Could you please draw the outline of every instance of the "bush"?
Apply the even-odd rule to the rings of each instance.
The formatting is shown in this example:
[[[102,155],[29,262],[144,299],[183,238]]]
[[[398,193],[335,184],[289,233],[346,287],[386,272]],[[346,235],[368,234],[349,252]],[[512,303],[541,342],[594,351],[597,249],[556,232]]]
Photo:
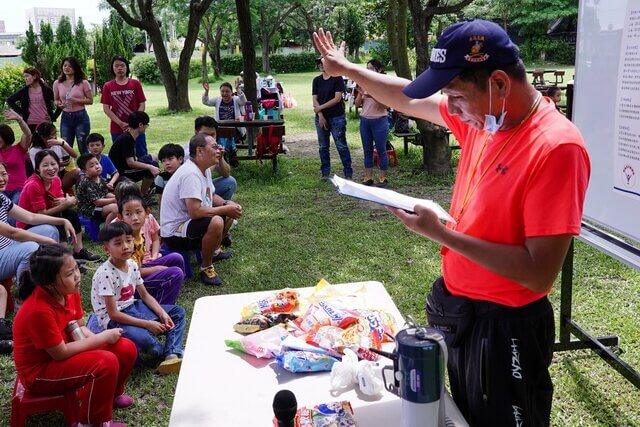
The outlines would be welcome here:
[[[280,54],[271,54],[269,57],[270,67],[272,73],[290,73],[312,71],[315,69],[315,64],[316,54],[312,52],[304,52],[306,53],[290,54],[286,55]],[[223,55],[221,58],[221,73],[227,75],[239,75],[243,68],[243,60],[241,55]],[[262,57],[256,57],[256,71],[262,70]]]
[[[525,62],[537,62],[542,60],[554,62],[562,64],[575,65],[575,58],[576,50],[575,46],[561,40],[552,39],[546,36],[538,36],[528,39],[520,45],[521,56]],[[544,51],[544,58],[542,54]]]
[[[221,73],[227,75],[239,75],[243,68],[243,61],[242,56],[238,55],[222,55],[220,61],[221,69]],[[259,63],[256,64],[256,68],[260,70],[262,61],[259,58]]]
[[[156,63],[155,57],[151,55],[136,55],[131,62],[131,71],[142,83],[149,84],[161,84],[161,79],[159,69]]]
[[[575,65],[576,53],[576,44],[572,45],[564,41],[556,41],[556,45],[552,49],[548,51],[546,56],[547,60],[555,62],[561,64],[571,65]]]
[[[391,56],[388,43],[384,40],[380,40],[374,47],[370,48],[370,54],[372,59],[376,59],[380,61],[385,68],[389,67],[391,60]]]
[[[7,98],[13,93],[24,85],[23,74],[24,66],[12,64],[5,64],[0,70],[0,99],[4,101]]]

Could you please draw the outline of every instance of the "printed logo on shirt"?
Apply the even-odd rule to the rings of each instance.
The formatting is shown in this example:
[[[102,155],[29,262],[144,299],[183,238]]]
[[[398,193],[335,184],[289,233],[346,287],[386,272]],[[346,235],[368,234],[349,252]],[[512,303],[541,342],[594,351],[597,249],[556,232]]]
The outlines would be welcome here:
[[[119,301],[126,301],[132,298],[134,294],[134,288],[132,284],[127,284],[129,285],[125,286],[121,289]]]
[[[515,423],[515,427],[522,427],[523,425],[524,420],[522,414],[522,408],[516,405],[512,405],[513,414]]]
[[[520,362],[520,355],[518,343],[519,339],[512,338],[511,348],[512,356],[511,366],[512,370],[512,376],[517,379],[522,380],[522,370]]]
[[[505,175],[508,169],[508,166],[506,165],[503,166],[502,163],[499,163],[495,169],[496,173],[500,173],[501,175]]]

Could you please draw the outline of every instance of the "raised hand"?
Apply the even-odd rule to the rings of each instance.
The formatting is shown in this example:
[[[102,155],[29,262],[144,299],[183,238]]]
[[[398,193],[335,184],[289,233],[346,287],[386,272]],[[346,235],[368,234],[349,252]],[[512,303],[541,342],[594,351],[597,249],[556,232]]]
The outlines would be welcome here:
[[[331,76],[342,76],[350,65],[350,62],[345,57],[345,49],[346,45],[344,41],[340,43],[339,48],[336,48],[331,34],[329,31],[325,32],[321,27],[318,31],[313,33],[313,40],[319,52],[323,57],[323,61],[324,71]]]
[[[21,116],[13,110],[11,109],[9,109],[4,112],[4,115],[7,120],[20,120],[21,118]]]
[[[206,93],[208,93],[210,88],[208,82],[204,80],[202,82],[202,86]]]

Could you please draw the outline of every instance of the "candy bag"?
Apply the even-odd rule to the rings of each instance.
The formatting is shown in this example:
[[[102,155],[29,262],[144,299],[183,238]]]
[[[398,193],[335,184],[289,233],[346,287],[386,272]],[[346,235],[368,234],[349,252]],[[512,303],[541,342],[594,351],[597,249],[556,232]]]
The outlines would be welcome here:
[[[357,427],[357,425],[352,407],[348,401],[343,401],[317,405],[312,408],[301,407],[297,412],[294,423],[295,427]]]
[[[360,314],[356,311],[343,308],[342,301],[334,300],[323,300],[311,305],[304,315],[296,321],[302,330],[307,332],[314,331],[323,326],[336,326],[344,329],[357,321]]]
[[[304,372],[313,372],[330,371],[337,359],[327,355],[319,353],[307,351],[286,351],[276,357],[278,364],[283,368],[293,373]]]
[[[287,313],[266,313],[264,314],[258,314],[242,320],[236,323],[233,327],[235,332],[243,334],[250,334],[267,329],[277,324],[285,323],[290,320],[296,320],[297,316]]]
[[[267,297],[252,303],[242,309],[241,315],[243,319],[245,319],[257,314],[263,314],[272,312],[283,313],[290,313],[298,306],[298,293],[294,290],[287,288],[270,295]]]
[[[273,353],[281,353],[282,341],[288,334],[285,328],[281,325],[277,325],[268,329],[243,337],[238,340],[225,340],[225,344],[229,347],[250,354],[259,358],[274,358]]]

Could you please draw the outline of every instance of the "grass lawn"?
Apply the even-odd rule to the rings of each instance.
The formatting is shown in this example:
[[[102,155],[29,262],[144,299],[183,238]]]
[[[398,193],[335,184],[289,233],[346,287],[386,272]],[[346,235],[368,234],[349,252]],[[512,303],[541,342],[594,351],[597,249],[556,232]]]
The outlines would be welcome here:
[[[319,163],[311,103],[311,80],[317,73],[277,76],[299,104],[296,109],[286,111],[288,155],[281,156],[277,173],[272,175],[270,163],[242,162],[234,174],[240,184],[235,197],[246,213],[233,233],[233,258],[216,266],[226,284],[212,289],[192,280],[186,283],[178,301],[190,315],[196,298],[208,295],[315,285],[322,277],[333,283],[367,280],[382,281],[401,312],[424,323],[424,298],[431,282],[440,274],[439,246],[408,231],[381,208],[336,195],[330,184],[320,180]],[[605,363],[588,351],[555,354],[551,370],[555,387],[552,422],[556,426],[623,426],[640,425],[640,393]],[[621,337],[620,351],[630,365],[640,367],[639,274],[585,245],[577,242],[576,249],[574,287],[574,317],[590,332],[603,335],[616,334]],[[136,399],[132,409],[115,411],[115,418],[134,426],[164,426],[168,423],[177,377],[160,377],[151,370],[134,371],[127,384],[127,392]],[[193,118],[211,109],[200,104],[201,89],[198,82],[192,81],[190,95],[194,112],[169,115],[166,111],[164,89],[158,86],[145,87],[151,121],[147,139],[151,153],[167,142],[185,143],[193,132]],[[420,170],[421,152],[415,146],[407,159],[400,154],[400,166],[390,169],[391,188],[423,198],[433,198],[448,208],[453,177],[437,178],[427,176]],[[0,425],[8,425],[11,395],[15,376],[12,358],[0,357]],[[355,177],[359,178],[363,170],[357,119],[348,124],[348,139],[354,159]],[[89,109],[93,130],[108,135],[108,123],[97,100]],[[33,424],[42,426],[61,425],[62,416],[49,414],[32,418]],[[86,311],[90,312],[90,273],[83,277],[83,299]],[[228,328],[230,335],[235,317],[210,326]],[[215,378],[202,378],[212,384],[212,400],[224,387],[217,388]],[[559,284],[550,296],[557,310],[559,306]],[[335,172],[341,170],[335,149],[332,154]],[[90,249],[100,253],[101,247],[89,243]]]

